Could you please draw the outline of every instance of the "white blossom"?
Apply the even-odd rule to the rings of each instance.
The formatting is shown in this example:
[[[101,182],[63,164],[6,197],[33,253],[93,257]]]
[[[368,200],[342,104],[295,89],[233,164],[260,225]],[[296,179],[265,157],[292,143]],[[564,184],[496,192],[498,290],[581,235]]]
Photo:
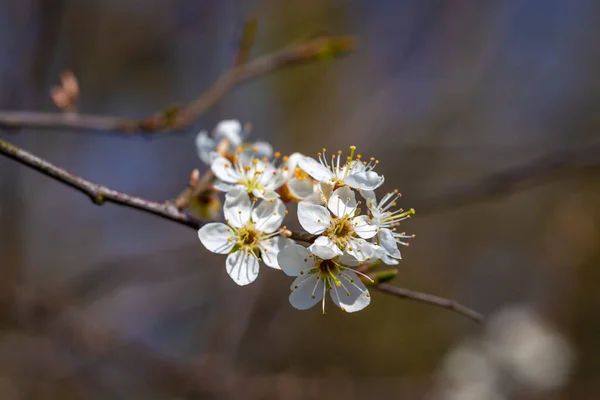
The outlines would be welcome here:
[[[320,203],[321,198],[318,184],[304,171],[298,166],[300,159],[304,158],[305,156],[299,153],[294,153],[287,157],[283,157],[283,173],[286,179],[281,191],[282,197],[291,202],[306,201],[313,203]]]
[[[225,192],[228,192],[235,188],[242,188],[248,193],[258,198],[267,199],[272,199],[280,197],[276,191],[287,179],[280,169],[273,166],[266,157],[262,159],[252,158],[248,163],[244,162],[240,156],[241,152],[238,153],[233,155],[231,160],[220,155],[214,153],[211,163],[211,170],[219,180],[213,184],[215,189]]]
[[[372,282],[369,277],[351,268],[357,264],[354,258],[345,254],[327,258],[318,257],[306,248],[292,242],[279,253],[278,258],[281,269],[289,276],[296,277],[291,286],[292,293],[289,298],[291,305],[296,308],[302,310],[309,309],[321,301],[323,314],[325,314],[325,304],[326,292],[328,291],[333,302],[345,312],[355,312],[364,309],[370,302],[370,293],[357,274],[360,274]]]
[[[383,184],[385,178],[373,171],[378,162],[372,157],[369,162],[362,161],[362,156],[359,154],[355,155],[356,146],[350,146],[350,156],[343,160],[341,150],[337,152],[337,157],[334,153],[328,163],[325,148],[318,155],[319,162],[310,157],[302,157],[298,163],[299,167],[320,183],[322,193],[326,201],[331,193],[334,189],[343,186],[348,186],[357,190],[366,192],[366,198],[374,190]]]
[[[369,217],[365,215],[355,216],[358,206],[354,193],[349,187],[345,186],[333,192],[326,207],[301,201],[298,205],[298,215],[299,221],[303,228],[311,234],[320,235],[310,247],[311,251],[317,256],[328,259],[346,252],[360,261],[369,260],[374,254],[373,245],[365,240],[373,237],[377,234],[378,228],[370,223]]]
[[[278,254],[291,240],[279,236],[279,229],[286,213],[284,205],[278,198],[260,202],[251,200],[248,194],[243,190],[238,188],[231,191],[226,195],[226,200],[223,208],[226,224],[217,222],[204,225],[198,232],[199,239],[209,251],[219,254],[228,254],[226,265],[227,272],[238,285],[246,285],[252,282],[257,278],[259,270],[259,261],[263,261],[268,266],[276,269],[280,269],[277,259]]]
[[[265,157],[271,158],[273,151],[271,145],[265,142],[245,143],[245,138],[248,132],[238,120],[223,120],[217,124],[210,137],[206,131],[200,131],[196,138],[196,145],[198,156],[204,163],[210,164],[213,157],[215,156],[218,144],[224,139],[228,139],[229,143],[225,151],[228,153],[233,153],[238,149],[242,149],[239,156],[245,161],[249,161],[252,157],[261,158]]]
[[[397,190],[385,195],[378,204],[374,198],[368,201],[370,216],[370,224],[376,226],[378,229],[377,235],[375,239],[378,246],[376,249],[378,256],[385,264],[397,264],[399,259],[401,259],[401,254],[397,244],[408,246],[407,239],[414,238],[414,235],[407,235],[405,232],[397,233],[396,228],[400,222],[411,217],[415,212],[414,208],[407,211],[400,209],[390,211],[391,208],[397,205],[396,201],[400,196]]]

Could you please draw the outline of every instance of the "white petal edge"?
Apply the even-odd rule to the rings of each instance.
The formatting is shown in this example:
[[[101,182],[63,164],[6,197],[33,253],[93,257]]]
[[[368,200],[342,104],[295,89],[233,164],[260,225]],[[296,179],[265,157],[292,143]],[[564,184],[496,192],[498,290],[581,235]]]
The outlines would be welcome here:
[[[292,242],[291,240],[280,236],[276,236],[260,243],[262,261],[268,266],[275,269],[281,269],[278,260],[278,254],[288,245]]]
[[[362,310],[370,304],[371,299],[367,288],[353,271],[347,271],[347,270],[341,273],[340,279],[343,285],[344,286],[334,286],[330,291],[330,297],[334,303],[345,311],[350,313]]]
[[[364,261],[370,258],[374,255],[374,245],[364,240],[365,239],[356,238],[348,241],[348,245],[346,249],[346,252],[357,259],[360,262]]]
[[[314,194],[315,190],[315,186],[313,182],[309,179],[303,179],[291,178],[287,183],[287,187],[292,195],[296,198],[301,200],[305,200],[309,198]]]
[[[396,258],[402,258],[396,241],[391,230],[386,228],[381,228],[378,235],[379,244],[389,256]]]
[[[206,131],[202,131],[198,133],[195,141],[197,150],[198,157],[206,164],[211,164],[211,158],[210,154],[216,148],[216,144],[215,140],[209,137]]]
[[[232,253],[227,257],[226,264],[227,274],[233,279],[235,283],[241,286],[244,286],[253,282],[257,278],[259,271],[259,265],[258,261],[254,256],[243,251],[239,251]]]
[[[320,234],[328,227],[331,221],[330,212],[325,207],[307,202],[298,202],[298,218],[301,225],[306,231],[312,234]]]
[[[312,307],[323,299],[323,281],[315,275],[312,275],[307,278],[301,276],[296,279],[292,285],[292,292],[289,297],[290,304],[295,308],[301,310],[305,310]],[[293,287],[297,286],[297,288]]]
[[[343,254],[343,253],[333,241],[329,238],[324,236],[319,236],[315,241],[308,249],[316,256],[322,259],[330,259],[334,258]]]
[[[228,192],[225,197],[225,202],[223,208],[224,216],[228,224],[237,228],[240,228],[246,225],[250,219],[251,207],[251,201],[248,195],[244,189],[240,187],[236,187]]]
[[[328,202],[328,208],[333,214],[339,218],[346,216],[353,216],[355,212],[357,207],[357,203],[354,192],[347,186],[344,186],[334,191],[331,195]]]
[[[213,183],[213,187],[217,190],[224,192],[228,192],[232,190],[232,189],[236,187],[236,185],[231,184],[223,182],[223,181],[218,180]]]
[[[308,174],[315,179],[319,181],[329,181],[333,178],[333,174],[331,170],[327,168],[317,161],[310,157],[305,157],[298,159],[298,166],[304,171]]]
[[[236,120],[224,120],[219,122],[215,128],[215,138],[220,141],[224,138],[229,139],[230,143],[234,148],[241,145],[243,140],[242,135],[242,126],[240,122]]]
[[[363,190],[374,190],[383,184],[385,178],[372,171],[365,171],[351,174],[344,178],[345,183],[353,188]]]
[[[314,267],[314,257],[311,257],[311,254],[309,250],[303,246],[299,245],[292,241],[290,241],[288,245],[278,254],[278,263],[281,269],[286,275],[295,277],[297,276],[306,275],[301,273],[302,271],[306,271]]]
[[[267,142],[258,141],[260,142],[255,142],[252,146],[252,150],[255,158],[261,158],[266,157],[270,159],[272,157],[273,153],[273,149],[271,145]]]
[[[214,157],[211,163],[211,169],[217,178],[227,183],[237,183],[242,177],[238,171],[235,168],[231,161],[219,155],[220,156],[211,156]]]
[[[285,216],[286,209],[284,203],[278,199],[261,201],[259,205],[252,210],[252,220],[255,224],[257,229],[262,232],[269,233],[275,232],[281,225]]]
[[[361,215],[353,219],[352,222],[353,228],[358,236],[364,239],[369,239],[375,236],[379,232],[377,226],[373,225],[369,217],[365,215]]]
[[[198,232],[198,236],[202,244],[211,252],[219,254],[228,254],[234,246],[234,237],[233,230],[225,224],[221,223],[209,223],[200,228]]]

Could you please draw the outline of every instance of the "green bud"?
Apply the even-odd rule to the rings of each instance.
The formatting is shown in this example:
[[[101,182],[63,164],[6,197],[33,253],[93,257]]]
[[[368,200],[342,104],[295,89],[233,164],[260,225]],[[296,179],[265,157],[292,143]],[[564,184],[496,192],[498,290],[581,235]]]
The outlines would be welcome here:
[[[388,270],[382,271],[376,273],[370,277],[375,281],[374,284],[378,284],[390,281],[394,279],[397,276],[398,272],[396,269],[392,269]]]

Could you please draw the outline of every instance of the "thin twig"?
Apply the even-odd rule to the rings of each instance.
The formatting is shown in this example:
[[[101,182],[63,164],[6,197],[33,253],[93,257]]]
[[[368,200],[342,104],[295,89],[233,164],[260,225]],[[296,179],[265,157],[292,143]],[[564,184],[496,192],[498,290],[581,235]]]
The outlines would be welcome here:
[[[252,48],[254,44],[256,33],[258,21],[256,17],[252,16],[246,20],[240,34],[238,46],[238,50],[235,59],[234,66],[240,66],[246,63],[249,57]]]
[[[174,205],[167,203],[162,203],[148,200],[128,195],[98,184],[93,183],[75,175],[11,144],[0,138],[0,153],[49,177],[65,184],[87,195],[91,199],[94,204],[99,205],[109,202],[146,212],[178,223],[198,230],[202,226],[202,222],[177,209]]]
[[[414,291],[398,287],[383,283],[373,286],[379,291],[405,299],[413,300],[440,307],[451,310],[467,317],[479,323],[484,323],[484,317],[479,313],[453,300],[440,297],[429,294]]]
[[[186,106],[181,108],[175,107],[167,107],[154,115],[143,119],[135,119],[106,116],[25,111],[0,111],[0,127],[15,129],[24,128],[52,129],[65,128],[128,133],[133,134],[142,132],[153,133],[181,130],[189,126],[205,112],[216,104],[235,86],[250,79],[261,76],[278,69],[321,59],[325,59],[344,54],[352,50],[354,46],[354,38],[346,36],[320,38],[280,50],[232,68],[218,79],[210,88]]]

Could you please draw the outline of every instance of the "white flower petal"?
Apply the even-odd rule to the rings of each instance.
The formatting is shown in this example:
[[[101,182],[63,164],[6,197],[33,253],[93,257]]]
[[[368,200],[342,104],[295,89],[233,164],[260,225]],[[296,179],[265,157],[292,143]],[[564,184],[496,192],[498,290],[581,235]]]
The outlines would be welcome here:
[[[260,198],[266,200],[272,200],[279,199],[279,194],[273,190],[267,189],[263,189],[265,190],[253,190],[253,195],[258,198]]]
[[[370,296],[368,290],[356,274],[352,271],[345,270],[340,276],[341,286],[334,286],[330,291],[331,298],[336,305],[347,312],[356,312],[361,310],[370,304]]]
[[[361,264],[355,257],[347,253],[345,253],[340,256],[339,256],[337,260],[340,264],[344,266],[355,267]]]
[[[316,274],[306,278],[303,276],[298,277],[294,282],[292,286],[293,290],[289,298],[291,305],[295,308],[301,310],[309,309],[322,300],[323,296],[323,281],[317,278]]]
[[[302,227],[308,232],[312,234],[320,234],[328,227],[331,221],[330,212],[325,207],[305,202],[299,202],[297,212],[299,221]]]
[[[236,120],[224,120],[219,122],[215,128],[214,134],[215,138],[219,141],[225,138],[229,139],[232,147],[237,147],[241,145],[243,141],[242,132],[242,126],[240,122]]]
[[[213,184],[214,189],[224,192],[228,192],[232,190],[236,185],[234,185],[217,180]]]
[[[374,255],[374,251],[373,244],[368,242],[363,239],[356,238],[348,240],[348,245],[346,249],[347,253],[355,257],[359,261],[364,261]]]
[[[327,168],[312,158],[308,157],[303,157],[298,160],[298,166],[308,174],[315,179],[319,181],[329,181],[333,178],[333,174],[331,170]]]
[[[364,199],[366,200],[366,204],[376,203],[376,196],[374,191],[372,190],[359,190],[359,192]]]
[[[253,282],[257,278],[259,271],[259,265],[258,260],[254,256],[243,251],[238,251],[233,253],[232,253],[227,257],[226,264],[227,272],[230,276],[238,285],[243,286]]]
[[[214,158],[211,163],[211,169],[217,178],[227,183],[237,183],[242,177],[233,164],[229,160],[219,155],[217,156],[213,156]]]
[[[398,265],[399,263],[399,259],[394,258],[390,256],[389,255],[383,247],[379,246],[374,246],[374,254],[371,258],[371,262],[377,260],[377,259],[381,260],[384,264],[391,265]]]
[[[275,232],[281,225],[285,216],[286,208],[282,201],[278,199],[273,200],[265,200],[260,202],[258,206],[253,209],[252,214],[252,220],[255,224],[257,229],[262,232],[269,233]]]
[[[391,230],[386,228],[381,228],[378,234],[379,243],[389,256],[396,258],[402,258],[396,241]]]
[[[297,166],[301,158],[307,157],[301,153],[295,152],[288,157],[287,165],[289,173],[293,173]]]
[[[275,237],[261,242],[260,245],[262,257],[262,261],[268,266],[277,269],[281,269],[281,268],[278,262],[278,254],[289,244],[293,242],[292,240],[279,236],[275,236]]]
[[[363,190],[373,190],[377,188],[383,184],[384,178],[373,171],[365,171],[361,172],[353,173],[344,178],[345,183],[353,188]]]
[[[309,179],[303,179],[301,180],[296,178],[292,178],[287,182],[287,186],[290,192],[294,197],[298,199],[305,200],[313,196],[315,187],[314,183]]]
[[[198,235],[201,242],[209,251],[219,254],[226,254],[230,252],[234,246],[234,234],[232,229],[228,226],[222,223],[209,223],[200,228],[198,232]]]
[[[252,149],[254,157],[259,158],[267,157],[269,159],[271,158],[273,154],[273,150],[272,146],[268,143],[259,141],[260,142],[256,142],[252,145]]]
[[[314,267],[315,260],[314,257],[310,257],[310,251],[303,246],[299,245],[292,241],[290,241],[286,247],[277,256],[279,266],[284,273],[289,276],[297,276],[306,275],[301,273],[301,271],[306,271]]]
[[[378,230],[377,226],[371,224],[371,221],[369,217],[365,215],[361,215],[353,219],[352,223],[354,230],[358,236],[364,239],[369,239],[373,237],[377,234]]]
[[[198,157],[206,164],[210,164],[211,160],[210,153],[214,151],[216,147],[216,141],[208,136],[206,131],[201,131],[196,138],[196,145]]]
[[[334,191],[330,197],[328,203],[328,207],[331,212],[337,217],[341,218],[348,215],[353,216],[355,212],[357,207],[357,203],[354,192],[348,187],[344,186]]]
[[[308,249],[316,256],[322,259],[331,259],[338,256],[342,255],[343,253],[335,243],[329,238],[324,236],[319,236],[315,241]]]
[[[251,201],[248,195],[244,189],[240,187],[235,187],[226,194],[223,209],[224,215],[227,223],[233,227],[240,228],[246,225],[250,219],[251,207]]]
[[[261,182],[267,190],[275,190],[282,186],[286,182],[286,177],[279,171],[273,168],[267,173],[269,174],[265,173],[261,179]]]

